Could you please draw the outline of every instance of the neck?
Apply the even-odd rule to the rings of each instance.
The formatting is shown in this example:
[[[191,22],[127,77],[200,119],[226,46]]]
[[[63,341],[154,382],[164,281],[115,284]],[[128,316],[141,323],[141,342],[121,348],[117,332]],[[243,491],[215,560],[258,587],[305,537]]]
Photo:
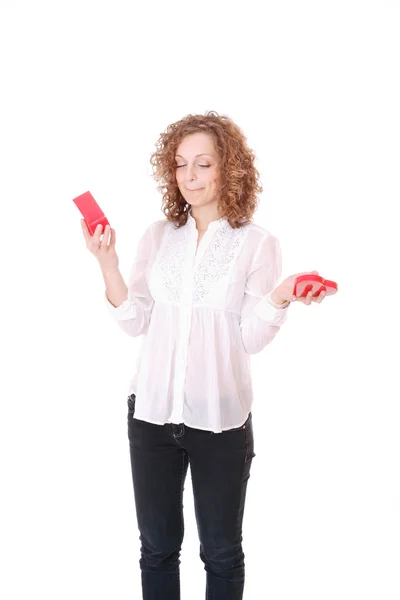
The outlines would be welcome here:
[[[192,216],[196,223],[196,227],[199,232],[203,232],[206,231],[210,223],[217,220],[221,218],[221,215],[218,210],[217,206],[213,205],[208,206],[200,207],[192,207],[190,211]]]

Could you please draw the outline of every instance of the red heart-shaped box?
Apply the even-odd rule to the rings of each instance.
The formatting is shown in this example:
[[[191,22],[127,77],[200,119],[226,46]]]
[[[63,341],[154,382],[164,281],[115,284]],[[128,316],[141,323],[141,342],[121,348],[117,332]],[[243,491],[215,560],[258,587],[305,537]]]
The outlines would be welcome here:
[[[83,216],[92,237],[98,224],[101,224],[104,232],[105,226],[110,224],[109,222],[90,192],[89,191],[73,199],[74,202]]]
[[[312,291],[313,297],[317,297],[321,292],[325,290],[327,295],[334,295],[338,290],[338,286],[336,282],[324,279],[321,276],[310,274],[298,276],[295,280],[295,283],[293,293],[296,297],[306,297],[309,291]]]

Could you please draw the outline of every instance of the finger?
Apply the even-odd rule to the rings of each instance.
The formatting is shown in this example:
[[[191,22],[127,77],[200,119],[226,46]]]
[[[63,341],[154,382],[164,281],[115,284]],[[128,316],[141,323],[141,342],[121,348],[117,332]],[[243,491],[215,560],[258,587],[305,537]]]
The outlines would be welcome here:
[[[110,226],[108,225],[106,225],[104,231],[102,239],[100,245],[102,249],[106,249],[108,246],[109,236],[110,230]]]
[[[85,240],[88,244],[91,240],[91,236],[85,221],[83,220],[85,219],[81,219],[81,224]]]
[[[103,228],[101,224],[98,224],[95,229],[95,231],[93,235],[93,241],[96,246],[100,246],[100,239],[102,231]]]
[[[116,240],[116,236],[115,229],[111,228],[110,245],[110,247],[115,247]]]
[[[299,297],[296,299],[306,305],[308,305],[310,304],[312,300],[311,299],[311,292],[308,292],[306,296],[302,297]]]
[[[321,303],[325,296],[326,296],[326,292],[324,289],[315,299],[316,302]]]

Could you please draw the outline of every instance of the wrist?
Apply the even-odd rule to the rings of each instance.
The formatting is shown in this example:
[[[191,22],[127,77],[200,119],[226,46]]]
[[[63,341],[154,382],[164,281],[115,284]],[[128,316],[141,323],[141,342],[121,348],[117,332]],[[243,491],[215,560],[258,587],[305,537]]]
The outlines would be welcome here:
[[[106,276],[111,277],[119,274],[119,267],[117,266],[104,266],[100,265],[101,273],[102,271],[103,276]]]
[[[270,305],[276,309],[280,310],[284,309],[290,305],[290,301],[286,301],[282,299],[279,295],[279,294],[274,293],[275,290],[268,293],[265,298]]]
[[[276,290],[273,290],[270,294],[270,298],[273,303],[277,305],[288,305],[289,301],[286,300],[281,298],[276,292]]]

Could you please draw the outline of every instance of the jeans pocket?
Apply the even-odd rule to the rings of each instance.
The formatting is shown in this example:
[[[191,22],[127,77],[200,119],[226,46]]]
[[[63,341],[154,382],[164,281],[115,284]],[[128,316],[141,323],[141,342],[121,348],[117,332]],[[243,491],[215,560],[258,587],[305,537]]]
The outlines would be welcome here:
[[[127,399],[128,413],[128,415],[133,416],[135,411],[135,406],[136,398],[135,394],[131,394]]]

